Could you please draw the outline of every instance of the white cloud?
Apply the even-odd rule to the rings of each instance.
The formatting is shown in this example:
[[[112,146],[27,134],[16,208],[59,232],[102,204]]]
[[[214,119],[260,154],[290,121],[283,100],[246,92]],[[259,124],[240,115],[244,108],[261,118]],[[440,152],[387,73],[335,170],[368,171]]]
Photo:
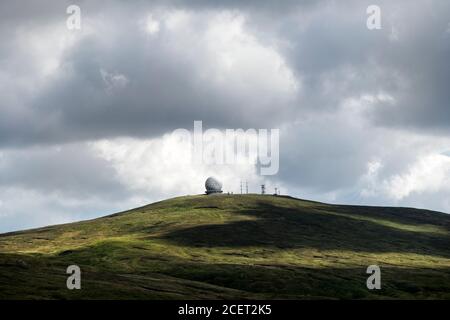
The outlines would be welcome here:
[[[378,187],[378,176],[379,172],[382,167],[382,163],[380,161],[374,160],[373,161],[369,161],[367,164],[367,170],[366,174],[361,178],[364,182],[365,186],[364,186],[361,191],[361,196],[366,197],[376,196],[376,191]]]
[[[383,181],[383,186],[388,194],[390,196],[397,200],[403,199],[414,193],[434,193],[442,191],[450,192],[450,158],[439,154],[433,154],[420,158],[403,173],[397,174],[387,180]]]
[[[450,196],[450,157],[437,153],[432,154],[418,155],[415,161],[405,166],[398,172],[387,174],[383,171],[384,164],[379,161],[368,162],[366,174],[361,179],[361,195],[363,199],[376,199],[383,204],[404,205],[413,205],[440,210],[450,210],[448,199]]]
[[[127,185],[139,195],[144,203],[148,202],[149,198],[157,199],[188,194],[200,194],[204,192],[204,181],[209,176],[216,176],[223,182],[224,192],[239,192],[239,186],[240,180],[248,180],[254,193],[258,191],[260,183],[264,182],[263,178],[258,176],[254,165],[249,163],[231,164],[221,164],[193,163],[192,158],[192,145],[169,134],[167,134],[160,138],[140,140],[140,139],[125,138],[110,140],[104,140],[91,143],[93,150],[101,157],[109,162],[115,169],[122,184]],[[206,142],[203,150],[207,149]]]
[[[300,75],[294,76],[283,58],[274,47],[270,47],[259,42],[257,38],[250,34],[245,27],[245,16],[234,12],[227,12],[215,15],[209,20],[208,27],[203,39],[210,59],[208,64],[214,67],[207,71],[218,86],[228,84],[228,90],[248,96],[261,96],[266,99],[265,92],[287,99],[293,99],[301,88]],[[267,102],[259,100],[259,106],[265,106]],[[248,104],[249,109],[254,107]]]
[[[159,26],[159,21],[156,20],[151,17],[153,16],[150,16],[147,21],[147,30],[150,34],[154,34],[158,32],[159,32],[160,27]]]

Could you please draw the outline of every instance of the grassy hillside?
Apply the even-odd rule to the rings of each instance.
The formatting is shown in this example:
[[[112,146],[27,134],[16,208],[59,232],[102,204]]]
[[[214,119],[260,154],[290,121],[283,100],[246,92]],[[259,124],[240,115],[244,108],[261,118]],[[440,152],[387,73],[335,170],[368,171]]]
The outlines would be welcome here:
[[[301,299],[328,298],[361,299],[396,298],[427,298],[450,299],[450,215],[418,209],[345,206],[331,205],[278,196],[244,195],[178,197],[100,219],[0,235],[0,299],[24,298],[75,299],[183,299],[278,298]],[[82,290],[67,291],[65,269],[72,264],[80,265],[82,272]],[[366,288],[366,267],[372,264],[380,265],[382,272],[382,290],[370,291]]]

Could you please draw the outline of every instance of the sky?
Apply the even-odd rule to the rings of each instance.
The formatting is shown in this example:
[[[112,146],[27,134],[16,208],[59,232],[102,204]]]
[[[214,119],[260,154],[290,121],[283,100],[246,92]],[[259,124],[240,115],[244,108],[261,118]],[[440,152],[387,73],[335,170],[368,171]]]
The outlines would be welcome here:
[[[176,196],[204,193],[204,179],[213,175],[222,181],[225,192],[239,193],[241,179],[248,182],[250,192],[258,192],[264,182],[270,194],[277,186],[282,194],[329,203],[418,207],[450,213],[450,2],[445,0],[391,1],[378,0],[234,1],[178,0],[156,1],[98,1],[4,0],[0,7],[0,233],[10,231],[93,218]],[[204,128],[229,129],[279,129],[279,171],[272,175],[261,175],[254,163],[225,164],[189,161],[190,144],[173,136],[174,130],[182,128],[193,131],[194,121],[202,121]],[[367,7],[377,5],[380,9],[380,29],[369,29]],[[80,29],[69,29],[66,22],[73,14],[66,11],[71,4],[81,9]]]

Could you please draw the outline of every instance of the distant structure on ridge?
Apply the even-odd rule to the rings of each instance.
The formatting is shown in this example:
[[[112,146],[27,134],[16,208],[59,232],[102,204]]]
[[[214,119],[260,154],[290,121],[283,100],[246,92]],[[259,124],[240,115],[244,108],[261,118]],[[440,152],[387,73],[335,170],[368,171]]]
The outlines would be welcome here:
[[[209,177],[205,182],[206,193],[207,195],[216,194],[222,193],[222,184],[220,181],[213,177]]]

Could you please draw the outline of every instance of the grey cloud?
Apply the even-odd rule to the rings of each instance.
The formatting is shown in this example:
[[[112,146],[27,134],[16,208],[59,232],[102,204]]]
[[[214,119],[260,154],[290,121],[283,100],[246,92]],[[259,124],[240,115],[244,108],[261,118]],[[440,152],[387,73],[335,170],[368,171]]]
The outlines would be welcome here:
[[[23,95],[28,99],[2,106],[5,116],[0,122],[1,141],[5,144],[52,143],[120,136],[152,136],[181,127],[191,126],[194,120],[201,119],[211,126],[220,127],[251,127],[266,126],[283,120],[287,116],[281,113],[273,114],[273,105],[289,113],[293,103],[267,88],[259,88],[252,83],[243,84],[241,89],[232,87],[238,82],[240,74],[232,75],[223,83],[214,81],[215,66],[207,63],[214,63],[215,54],[198,39],[198,35],[183,34],[193,39],[180,39],[163,29],[154,39],[141,31],[135,20],[145,18],[144,14],[136,13],[123,23],[123,17],[112,11],[110,18],[99,17],[103,29],[97,34],[88,36],[75,45],[73,49],[64,53],[59,71],[44,84],[38,84],[39,91]],[[115,94],[108,94],[101,74],[102,70],[120,74],[127,78],[127,86]],[[205,26],[202,19],[208,19],[209,13],[201,14],[194,13],[195,17],[193,30],[201,35]],[[178,46],[179,41],[187,46]],[[9,70],[10,76],[16,70]],[[274,75],[267,74],[268,79]]]
[[[114,199],[127,198],[131,191],[117,180],[116,172],[108,162],[96,155],[87,145],[79,144],[67,144],[60,146],[53,146],[45,148],[40,147],[21,149],[14,149],[4,150],[0,155],[0,187],[17,188],[33,191],[59,194],[65,197],[80,199],[92,198]]]
[[[419,126],[434,130],[438,127],[447,127],[449,97],[446,88],[449,73],[447,58],[450,48],[450,34],[445,35],[446,16],[441,13],[449,11],[449,5],[439,1],[428,11],[420,10],[430,23],[424,25],[418,12],[421,6],[410,7],[405,1],[399,5],[381,1],[384,30],[370,31],[365,28],[365,10],[369,2],[351,2],[345,6],[325,0],[323,6],[309,2],[287,2],[280,6],[265,2],[188,2],[176,1],[168,8],[188,8],[194,16],[192,31],[201,34],[206,27],[204,22],[216,9],[241,9],[246,15],[248,28],[265,45],[272,46],[282,54],[303,86],[299,96],[285,100],[266,90],[239,92],[229,83],[215,84],[210,77],[203,77],[215,67],[208,64],[207,48],[192,35],[192,44],[162,28],[157,37],[151,38],[138,30],[137,20],[145,17],[144,11],[154,9],[156,13],[166,10],[161,2],[129,4],[114,2],[91,4],[81,3],[88,19],[101,21],[99,34],[88,36],[63,55],[61,68],[58,74],[37,92],[29,93],[19,87],[21,99],[14,97],[5,100],[2,109],[5,116],[0,122],[1,142],[5,144],[53,143],[119,136],[152,137],[180,127],[189,127],[193,120],[201,119],[213,127],[273,127],[308,113],[338,108],[343,99],[369,93],[386,92],[394,97],[397,105],[378,103],[368,115],[379,126]],[[100,73],[101,69],[122,74],[129,79],[128,86],[115,95],[108,95]],[[42,7],[32,7],[24,10],[24,16],[46,16]],[[63,21],[59,8],[50,5],[47,15]],[[399,41],[389,41],[389,34],[393,26],[400,28]],[[10,84],[7,92],[5,96],[11,95],[15,87]],[[15,8],[15,16],[20,17],[21,10]],[[176,47],[177,42],[184,43],[186,47]],[[15,68],[5,76],[14,76]],[[195,13],[192,8],[206,10]],[[8,62],[14,61],[14,57],[9,56]],[[284,112],[273,112],[276,107]]]
[[[299,103],[304,107],[317,110],[338,108],[343,99],[381,92],[389,93],[395,100],[394,106],[390,103],[378,102],[367,115],[376,126],[391,126],[414,130],[416,128],[431,132],[441,131],[448,132],[450,115],[449,100],[450,64],[447,57],[450,56],[450,34],[445,30],[449,20],[450,3],[442,1],[435,1],[431,4],[421,3],[378,1],[382,15],[382,30],[370,31],[365,27],[365,9],[371,2],[359,1],[350,7],[337,4],[327,9],[321,9],[305,22],[304,28],[300,29],[292,27],[285,37],[289,44],[285,51],[289,62],[298,75],[304,77],[306,95]],[[392,32],[397,33],[396,38],[392,38]]]

